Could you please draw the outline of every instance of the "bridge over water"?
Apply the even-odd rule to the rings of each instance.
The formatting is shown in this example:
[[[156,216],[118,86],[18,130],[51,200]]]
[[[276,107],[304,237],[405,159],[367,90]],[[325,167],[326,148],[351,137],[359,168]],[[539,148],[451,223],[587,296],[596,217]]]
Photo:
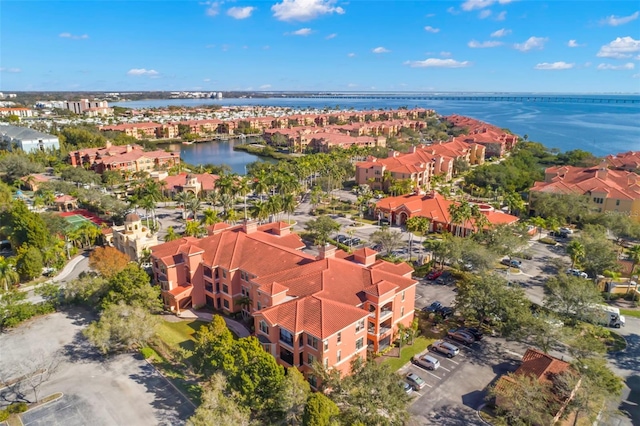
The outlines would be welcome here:
[[[437,95],[397,94],[390,95],[378,94],[311,94],[307,95],[299,95],[296,97],[307,98],[330,99],[351,99],[355,100],[360,99],[383,100],[434,100],[457,101],[484,101],[507,102],[521,102],[586,103],[623,104],[640,104],[640,98],[607,96],[600,97],[590,96],[543,95]]]

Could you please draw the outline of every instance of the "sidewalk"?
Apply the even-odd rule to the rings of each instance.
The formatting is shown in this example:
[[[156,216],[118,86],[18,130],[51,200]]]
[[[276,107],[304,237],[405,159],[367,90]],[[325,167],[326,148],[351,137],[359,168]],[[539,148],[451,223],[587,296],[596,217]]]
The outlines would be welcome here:
[[[245,326],[239,322],[229,318],[223,316],[223,320],[224,319],[228,328],[240,338],[249,337],[251,334]],[[180,313],[179,317],[183,319],[196,319],[208,322],[212,321],[213,314],[206,312],[196,311],[189,309],[188,310],[184,310]]]
[[[64,280],[67,276],[71,274],[78,264],[89,257],[89,253],[84,252],[71,259],[65,266],[56,276],[49,279],[45,281],[47,284],[52,283],[58,283]],[[33,284],[28,286],[22,286],[18,289],[21,291],[28,292],[35,289],[36,285]]]

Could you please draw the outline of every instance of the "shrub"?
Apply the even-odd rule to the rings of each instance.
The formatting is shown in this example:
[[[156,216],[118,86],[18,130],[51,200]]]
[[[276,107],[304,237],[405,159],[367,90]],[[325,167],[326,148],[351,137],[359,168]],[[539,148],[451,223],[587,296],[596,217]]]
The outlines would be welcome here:
[[[16,414],[26,412],[28,408],[28,405],[24,402],[20,402],[16,403],[13,403],[6,408],[6,411],[10,414]]]
[[[0,422],[2,422],[6,421],[9,417],[10,413],[5,409],[1,410],[0,411]]]
[[[146,347],[142,347],[140,350],[140,352],[144,359],[148,359],[152,357],[153,356],[155,352],[152,348]]]

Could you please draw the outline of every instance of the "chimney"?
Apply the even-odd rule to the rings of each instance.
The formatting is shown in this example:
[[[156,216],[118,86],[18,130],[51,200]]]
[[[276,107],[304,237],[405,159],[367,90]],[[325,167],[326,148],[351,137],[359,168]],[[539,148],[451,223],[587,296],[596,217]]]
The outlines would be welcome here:
[[[319,253],[317,258],[318,260],[322,259],[335,258],[335,254],[337,249],[336,247],[327,243],[327,244],[319,246],[318,245]]]
[[[245,234],[251,234],[257,232],[258,222],[254,221],[247,220],[243,222],[242,229]]]
[[[607,179],[608,172],[608,168],[604,168],[600,167],[596,172],[596,176],[598,179],[605,180]]]
[[[107,149],[112,147],[112,145],[111,141],[107,140],[105,144],[105,148],[107,148]]]
[[[371,249],[361,248],[363,249],[356,250],[353,254],[355,262],[366,266],[370,266],[374,264],[376,260],[376,256],[377,252]]]
[[[132,151],[133,149],[131,145],[129,143],[126,147],[126,152],[128,153]]]

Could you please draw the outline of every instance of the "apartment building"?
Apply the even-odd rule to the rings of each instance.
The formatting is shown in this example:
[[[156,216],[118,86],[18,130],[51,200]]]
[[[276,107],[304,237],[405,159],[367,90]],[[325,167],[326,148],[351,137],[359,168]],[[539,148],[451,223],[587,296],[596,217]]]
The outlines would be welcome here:
[[[113,115],[113,109],[109,107],[107,101],[91,101],[87,99],[82,99],[79,101],[68,101],[64,102],[64,108],[73,112],[77,114],[85,114],[90,116],[105,115]]]
[[[629,216],[634,220],[640,222],[640,176],[636,173],[624,170],[612,170],[608,168],[608,159],[604,159],[598,166],[585,168],[570,166],[556,166],[545,169],[545,182],[535,182],[530,191],[530,198],[534,200],[537,193],[569,194],[574,194],[588,196],[596,211]]]
[[[42,151],[51,149],[56,150],[60,148],[59,140],[57,136],[44,133],[29,128],[9,125],[0,125],[0,148],[9,150],[20,149],[26,152]]]
[[[144,151],[143,147],[138,145],[112,145],[111,142],[107,142],[104,148],[85,148],[75,151],[69,152],[69,163],[75,167],[88,165],[91,170],[101,174],[107,170],[118,170],[132,173],[140,171],[145,171],[149,172],[158,169],[165,169],[177,164],[180,162],[180,155],[179,151],[173,152],[167,152],[162,150],[152,151]]]
[[[119,251],[129,256],[131,260],[137,262],[142,258],[144,251],[158,244],[157,233],[153,233],[148,227],[144,225],[138,214],[134,213],[130,213],[125,218],[124,225],[111,227],[112,235],[107,237],[107,241],[113,245]]]
[[[3,117],[14,115],[22,118],[33,117],[33,112],[31,109],[22,107],[2,107],[0,110],[0,116]]]
[[[308,375],[314,360],[347,374],[351,358],[365,356],[367,351],[379,352],[393,342],[399,324],[409,325],[413,319],[416,281],[411,278],[412,269],[404,263],[397,265],[376,259],[376,252],[367,248],[349,254],[331,246],[321,247],[318,257],[301,251],[305,245],[296,234],[291,233],[289,224],[280,222],[259,226],[252,221],[238,226],[216,224],[209,228],[209,236],[199,239],[187,237],[151,248],[154,280],[161,285],[165,305],[175,312],[194,306],[206,305],[227,313],[241,312],[254,320],[256,335],[266,350],[285,366],[295,366]]]

